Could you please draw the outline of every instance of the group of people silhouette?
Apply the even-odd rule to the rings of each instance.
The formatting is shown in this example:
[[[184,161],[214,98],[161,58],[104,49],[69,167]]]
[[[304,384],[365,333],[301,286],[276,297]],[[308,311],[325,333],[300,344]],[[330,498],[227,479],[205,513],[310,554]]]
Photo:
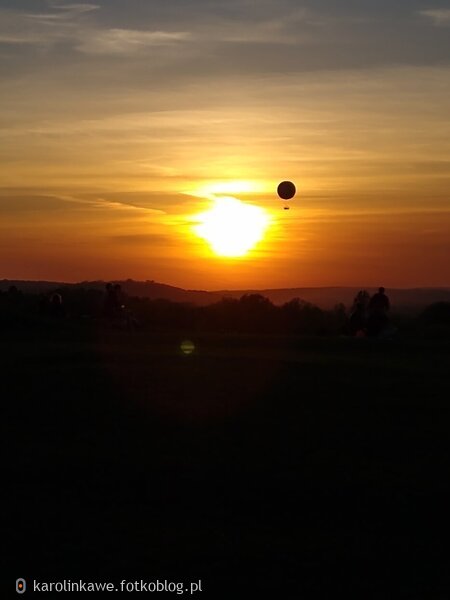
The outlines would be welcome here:
[[[365,290],[360,290],[355,297],[349,320],[350,330],[350,334],[357,337],[378,336],[387,329],[389,321],[388,315],[390,308],[390,302],[384,287],[380,287],[377,292],[371,297],[369,293]]]
[[[123,303],[124,300],[120,284],[107,283],[105,287],[105,293],[102,312],[104,318],[110,321],[119,321],[125,319],[127,312]],[[39,307],[40,315],[48,317],[59,318],[67,316],[62,294],[57,292],[54,292],[49,295],[43,295],[40,300]]]
[[[50,295],[44,295],[40,297],[39,304],[39,313],[41,316],[54,318],[57,319],[65,317],[66,315],[65,304],[64,306],[63,298],[61,294],[57,292],[54,292]]]

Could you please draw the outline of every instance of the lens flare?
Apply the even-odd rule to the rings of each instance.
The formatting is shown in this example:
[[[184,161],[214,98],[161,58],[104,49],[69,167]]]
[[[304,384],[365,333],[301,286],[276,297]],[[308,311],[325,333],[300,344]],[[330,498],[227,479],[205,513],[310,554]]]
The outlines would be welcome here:
[[[195,344],[190,340],[184,340],[180,345],[181,352],[186,355],[188,355],[192,354],[195,350]]]

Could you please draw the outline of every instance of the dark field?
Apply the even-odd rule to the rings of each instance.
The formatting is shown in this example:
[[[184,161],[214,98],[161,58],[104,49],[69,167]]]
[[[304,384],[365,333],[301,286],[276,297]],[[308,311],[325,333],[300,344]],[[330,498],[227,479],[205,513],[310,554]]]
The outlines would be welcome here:
[[[450,599],[448,536],[444,527],[449,510],[450,342],[402,340],[382,341],[364,339],[167,335],[102,331],[73,332],[68,329],[1,340],[1,351],[6,477],[12,540],[7,547],[8,574],[29,579],[162,580],[204,582],[200,598],[251,598],[266,590],[271,598]],[[184,356],[179,345],[187,337],[197,345],[194,354]]]

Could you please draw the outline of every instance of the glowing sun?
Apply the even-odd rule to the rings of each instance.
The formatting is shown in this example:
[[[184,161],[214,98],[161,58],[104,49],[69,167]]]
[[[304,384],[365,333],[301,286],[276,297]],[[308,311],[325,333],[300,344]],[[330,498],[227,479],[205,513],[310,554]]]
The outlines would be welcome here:
[[[244,203],[232,197],[221,197],[215,199],[213,209],[195,216],[197,223],[194,227],[194,232],[200,237],[207,241],[215,254],[226,257],[239,257],[246,254],[263,238],[270,221],[269,217],[265,210],[259,207]]]

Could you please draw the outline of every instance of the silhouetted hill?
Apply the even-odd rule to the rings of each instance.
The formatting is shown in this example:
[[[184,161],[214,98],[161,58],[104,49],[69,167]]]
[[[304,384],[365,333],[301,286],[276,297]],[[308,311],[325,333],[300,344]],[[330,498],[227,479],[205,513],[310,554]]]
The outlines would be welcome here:
[[[34,294],[39,293],[46,293],[58,288],[65,287],[63,286],[80,285],[78,284],[69,284],[51,281],[39,281],[17,280],[12,280],[4,279],[0,281],[0,291],[7,291],[12,286],[16,286],[21,291]]]
[[[204,305],[210,304],[216,301],[217,297],[214,293],[203,291],[188,290],[148,280],[146,281],[136,281],[129,279],[127,280],[114,280],[114,283],[119,283],[126,294],[130,296],[141,297],[152,299],[165,299],[177,302],[183,302]],[[103,290],[107,282],[102,280],[92,281],[84,281],[77,283],[73,283],[45,281],[36,281],[6,280],[0,280],[0,291],[7,291],[11,286],[15,286],[20,290],[26,293],[45,294],[57,289],[72,288],[79,288]]]
[[[215,291],[189,290],[156,282],[152,280],[139,281],[129,280],[119,281],[125,293],[131,296],[153,299],[165,299],[175,302],[191,303],[198,305],[206,305],[214,303],[224,297],[239,298],[246,294],[261,294],[277,305],[281,305],[296,297],[325,309],[330,309],[340,302],[349,307],[352,303],[353,299],[358,291],[365,286],[353,287],[333,287],[270,289],[225,290]],[[415,311],[437,302],[450,302],[450,288],[418,288],[414,289],[386,289],[394,309]],[[102,281],[87,281],[76,283],[71,283],[40,281],[0,280],[0,290],[6,291],[12,285],[27,293],[47,293],[53,290],[78,287],[82,288],[103,290],[106,282]],[[376,288],[366,288],[371,294],[375,292]]]

